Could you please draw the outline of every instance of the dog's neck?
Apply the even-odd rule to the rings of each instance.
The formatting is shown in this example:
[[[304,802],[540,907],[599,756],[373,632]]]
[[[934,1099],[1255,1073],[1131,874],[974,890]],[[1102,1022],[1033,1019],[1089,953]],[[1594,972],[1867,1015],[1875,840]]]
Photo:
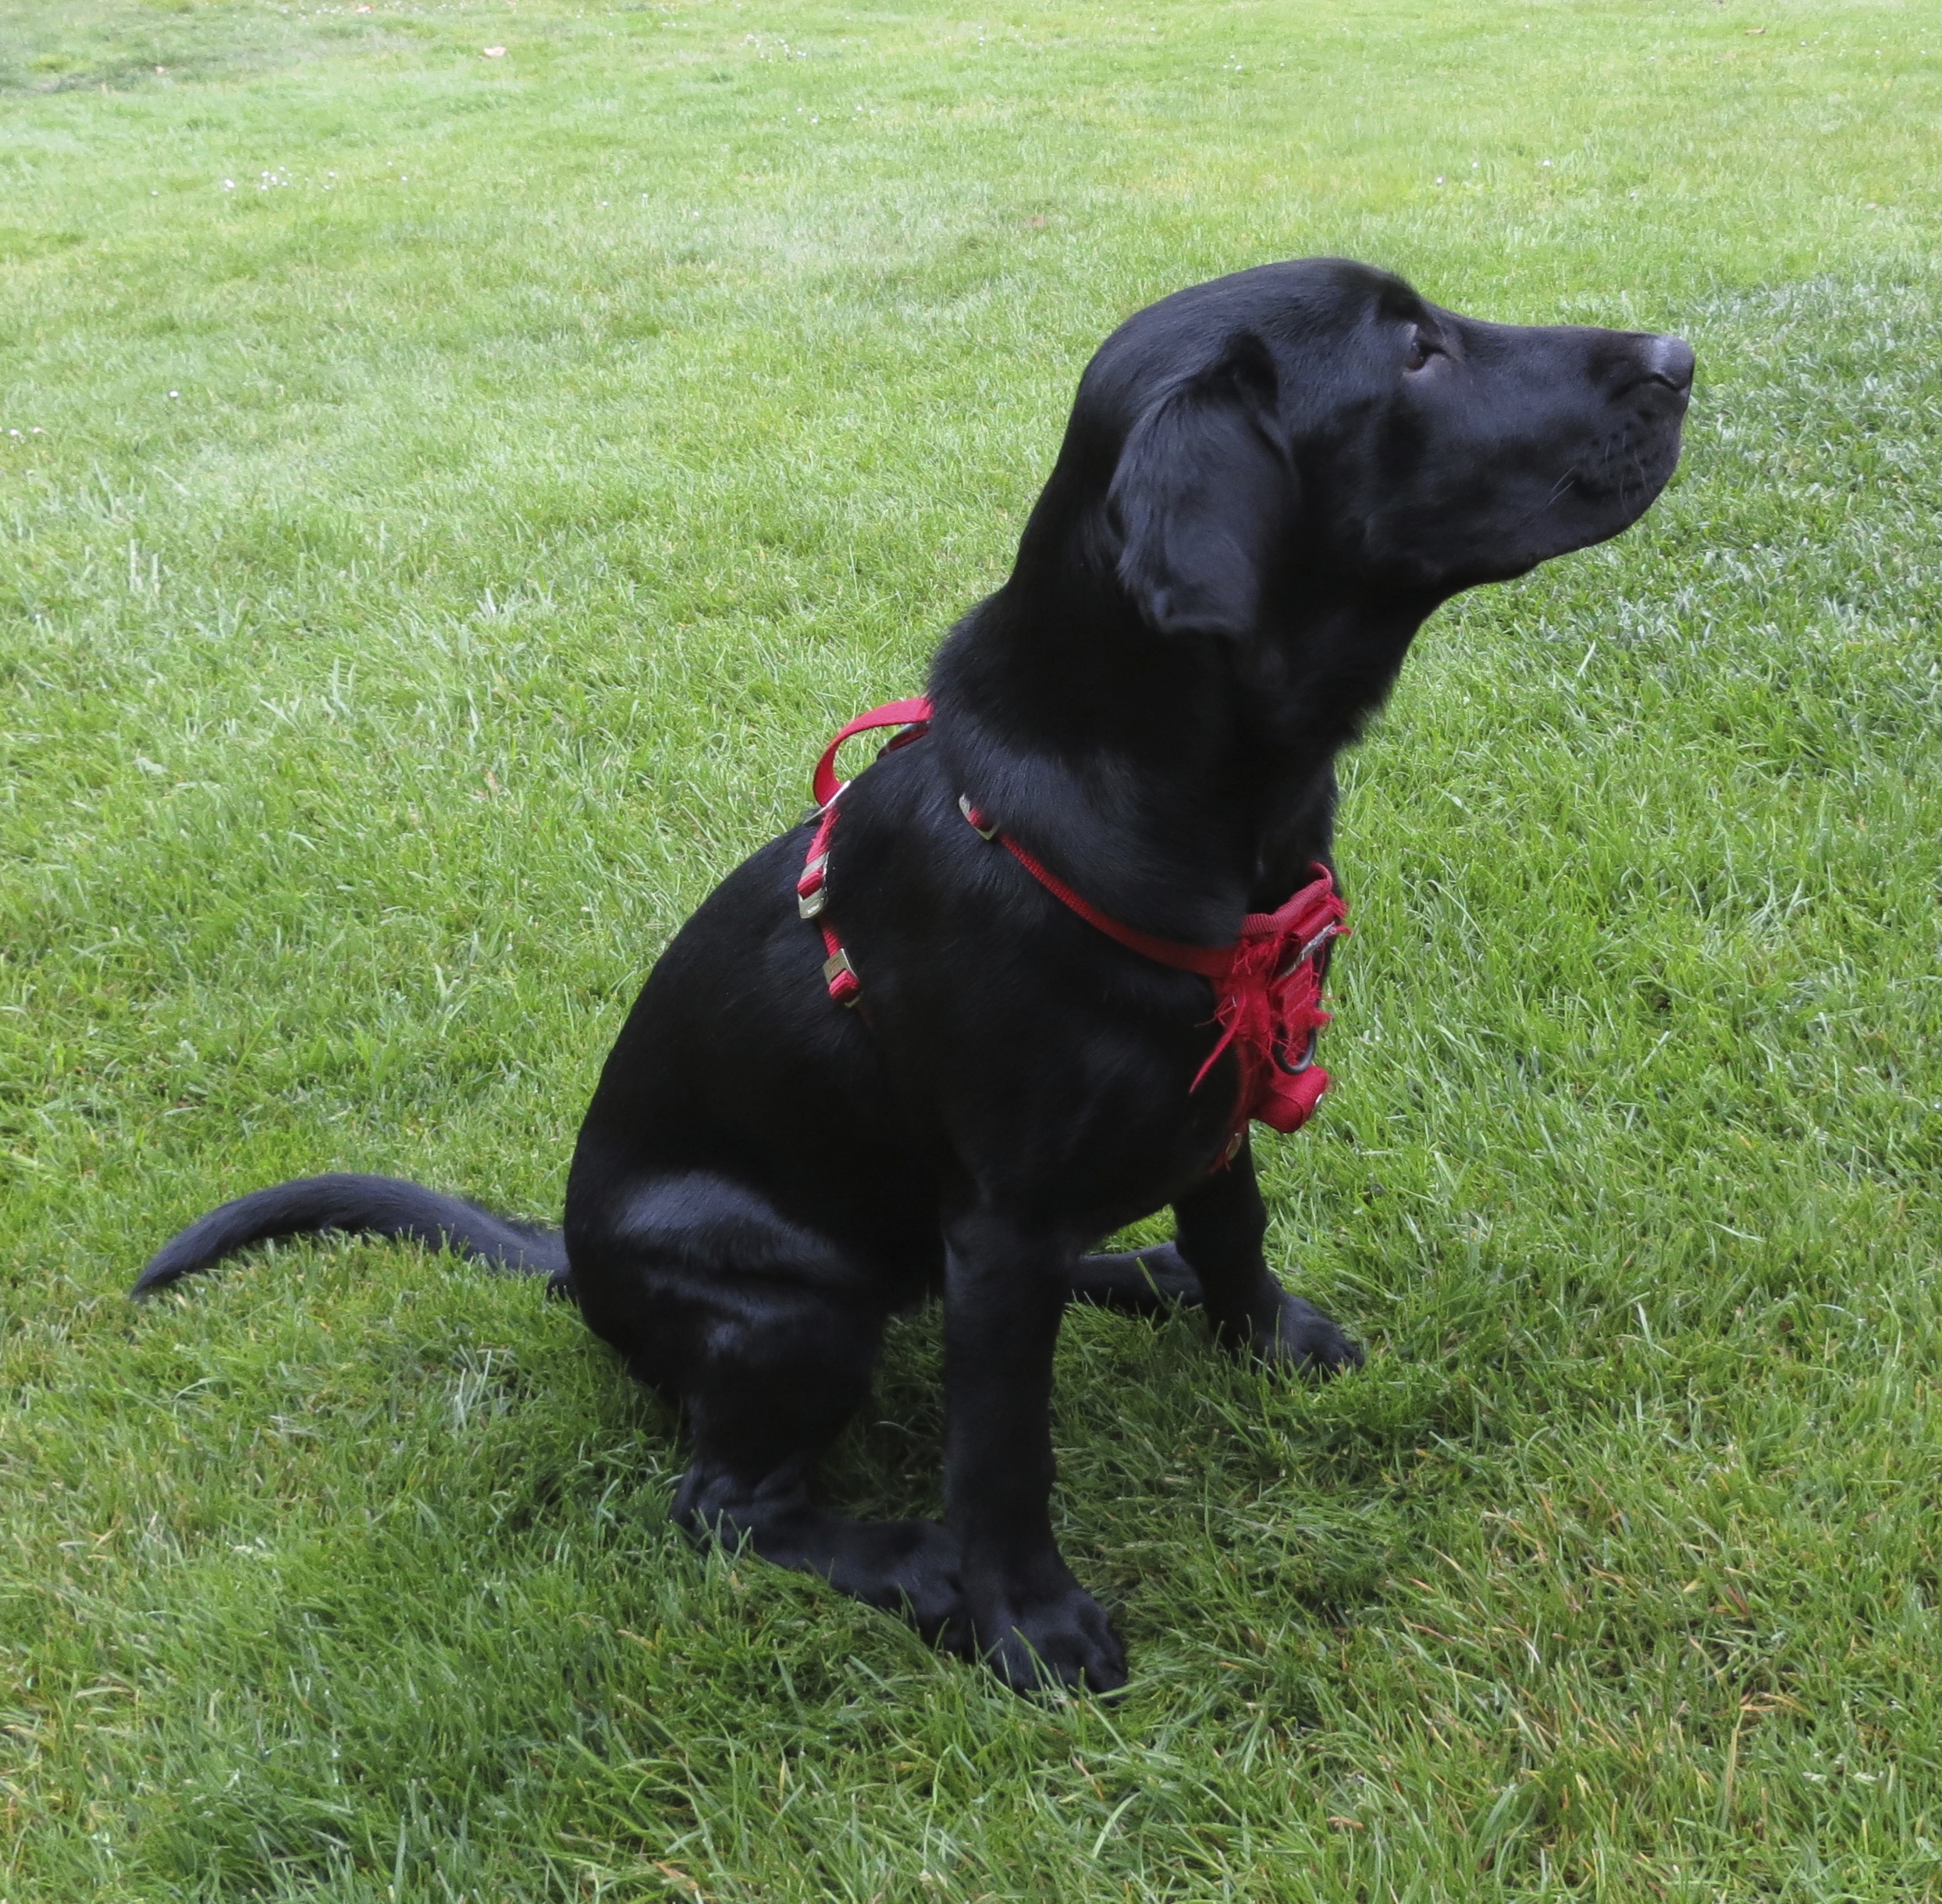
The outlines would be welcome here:
[[[1336,789],[1332,762],[1389,692],[1411,639],[1434,602],[1291,584],[1284,606],[1254,639],[1157,635],[1106,592],[1021,586],[1018,577],[961,621],[937,656],[932,673],[933,737],[960,790],[1105,911],[1144,928],[1201,944],[1231,941],[1246,911],[1272,909],[1304,881],[1311,863],[1329,860]]]

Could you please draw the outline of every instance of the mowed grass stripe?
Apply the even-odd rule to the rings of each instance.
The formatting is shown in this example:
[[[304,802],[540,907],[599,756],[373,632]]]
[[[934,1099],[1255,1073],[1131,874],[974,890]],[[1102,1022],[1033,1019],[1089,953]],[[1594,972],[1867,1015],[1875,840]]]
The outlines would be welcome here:
[[[8,1898],[1268,1899],[1919,1895],[1937,1883],[1935,1354],[1938,861],[1937,30],[1920,9],[1880,5],[1045,9],[985,19],[830,8],[66,6],[0,10],[0,1734]],[[1211,1358],[1197,1324],[1075,1317],[1060,1360],[1061,1539],[1128,1633],[1139,1676],[1120,1704],[1030,1706],[813,1582],[685,1547],[664,1525],[679,1443],[560,1307],[423,1253],[351,1245],[278,1250],[140,1314],[121,1294],[154,1243],[221,1195],[319,1167],[390,1169],[547,1215],[589,1085],[652,956],[717,877],[800,810],[806,765],[836,721],[917,682],[941,629],[1002,574],[1087,353],[1123,314],[1179,284],[1275,255],[1364,255],[1468,310],[1682,329],[1702,358],[1685,469],[1635,535],[1439,614],[1348,779],[1341,852],[1358,933],[1337,964],[1329,1109],[1300,1139],[1264,1144],[1279,1260],[1371,1343],[1368,1370],[1323,1392],[1286,1391]],[[912,1319],[829,1482],[859,1512],[937,1509],[936,1319]]]

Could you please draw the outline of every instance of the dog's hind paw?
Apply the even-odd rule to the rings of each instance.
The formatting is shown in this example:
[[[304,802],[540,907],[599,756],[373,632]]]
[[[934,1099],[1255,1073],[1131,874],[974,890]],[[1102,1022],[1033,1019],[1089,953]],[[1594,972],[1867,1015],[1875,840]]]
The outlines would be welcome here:
[[[800,1485],[769,1492],[698,1461],[678,1488],[670,1515],[699,1545],[717,1542],[732,1549],[745,1539],[756,1554],[774,1565],[820,1575],[839,1591],[867,1604],[902,1614],[927,1638],[934,1640],[962,1616],[959,1550],[955,1538],[943,1525],[932,1521],[864,1521],[830,1514],[812,1506]]]
[[[925,1638],[935,1641],[961,1616],[962,1604],[958,1542],[948,1529],[936,1521],[854,1522],[840,1557],[827,1571],[833,1585],[868,1603],[902,1614]]]
[[[1075,1267],[1070,1286],[1071,1300],[1133,1314],[1161,1316],[1177,1306],[1199,1306],[1204,1299],[1201,1281],[1172,1243],[1135,1251],[1085,1256]]]

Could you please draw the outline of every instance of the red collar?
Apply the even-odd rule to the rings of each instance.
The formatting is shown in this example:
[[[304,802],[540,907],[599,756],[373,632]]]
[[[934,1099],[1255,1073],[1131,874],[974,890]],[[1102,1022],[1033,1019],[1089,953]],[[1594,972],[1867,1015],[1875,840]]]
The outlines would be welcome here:
[[[1328,867],[1316,864],[1312,879],[1274,913],[1247,915],[1235,943],[1213,948],[1168,940],[1125,924],[1100,910],[1048,870],[1015,838],[987,824],[966,795],[959,803],[967,821],[986,839],[997,841],[1047,891],[1097,930],[1150,961],[1206,977],[1215,985],[1220,1037],[1193,1081],[1196,1090],[1222,1054],[1232,1045],[1240,1066],[1240,1087],[1226,1157],[1237,1150],[1251,1117],[1285,1133],[1298,1129],[1313,1112],[1330,1080],[1313,1062],[1318,1034],[1329,1019],[1319,1002],[1332,941],[1346,934],[1346,909]],[[834,763],[842,742],[860,732],[889,726],[900,728],[885,753],[920,738],[927,730],[933,710],[927,697],[912,697],[874,708],[845,724],[827,747],[813,771],[813,788],[821,815],[797,889],[801,915],[818,922],[826,945],[825,978],[831,998],[848,1005],[858,1003],[862,986],[826,911],[827,855],[843,783]]]

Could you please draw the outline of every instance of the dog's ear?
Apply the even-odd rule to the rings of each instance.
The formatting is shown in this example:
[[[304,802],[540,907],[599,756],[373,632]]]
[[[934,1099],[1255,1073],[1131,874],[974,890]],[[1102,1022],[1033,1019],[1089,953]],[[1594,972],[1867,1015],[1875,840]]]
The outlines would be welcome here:
[[[1276,429],[1277,381],[1272,359],[1258,337],[1244,333],[1234,339],[1215,361],[1165,395],[1134,426],[1126,440],[1107,496],[1107,517],[1119,538],[1115,572],[1146,621],[1162,635],[1204,632],[1243,636],[1255,625],[1268,567],[1293,515],[1296,478]]]

